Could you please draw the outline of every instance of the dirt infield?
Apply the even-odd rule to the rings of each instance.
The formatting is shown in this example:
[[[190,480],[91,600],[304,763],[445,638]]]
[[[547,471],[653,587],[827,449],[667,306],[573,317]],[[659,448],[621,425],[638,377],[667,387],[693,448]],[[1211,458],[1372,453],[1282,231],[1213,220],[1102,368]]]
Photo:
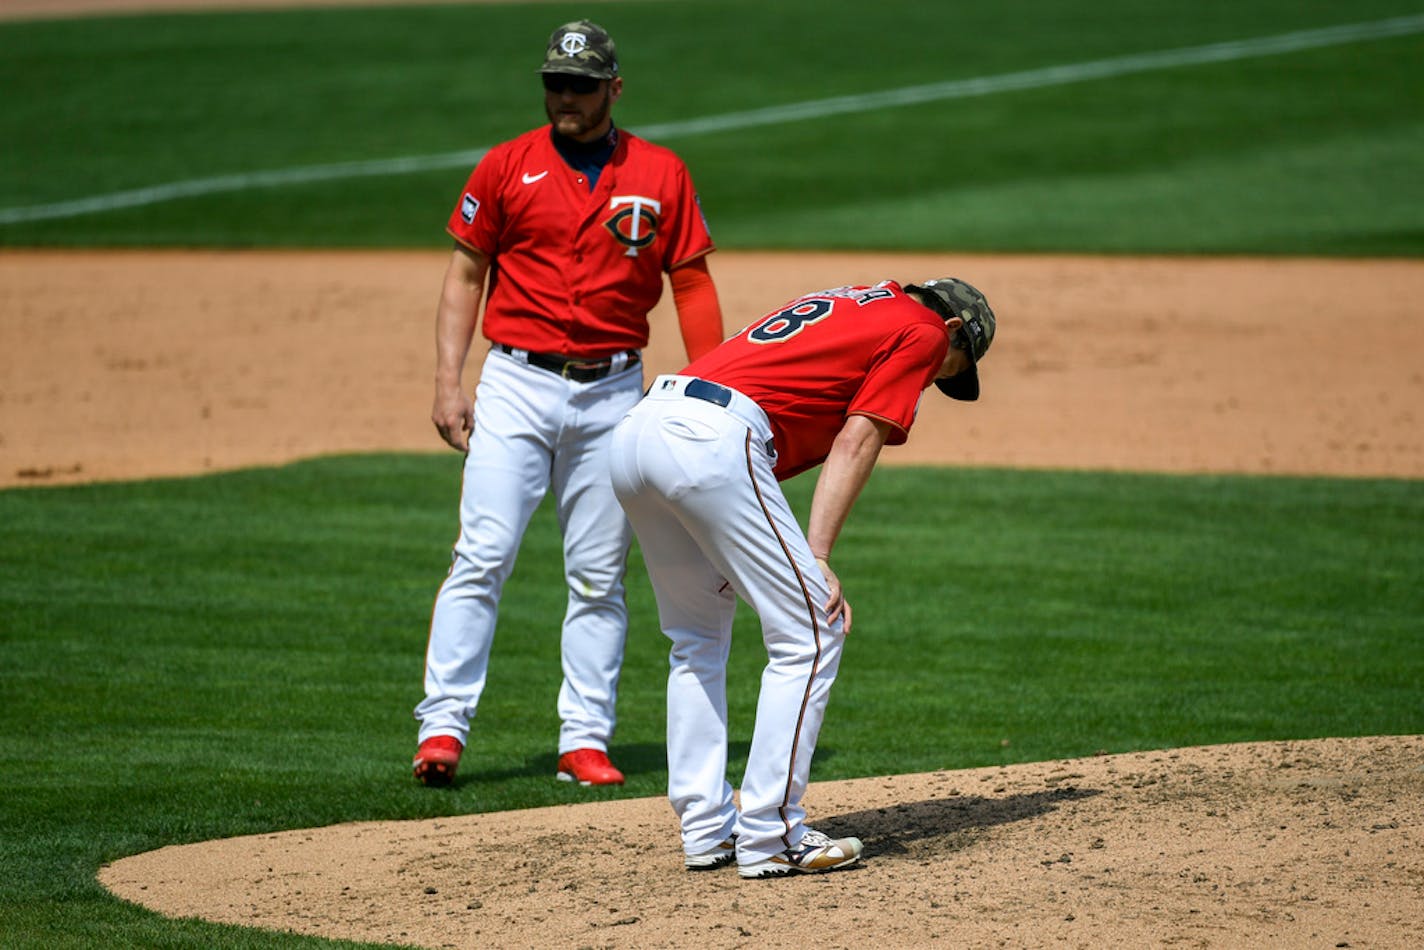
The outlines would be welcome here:
[[[1424,320],[1424,262],[1196,260],[881,254],[765,255],[718,252],[711,262],[730,325],[738,325],[802,291],[841,283],[955,274],[984,289],[1000,317],[1001,333],[984,368],[985,398],[974,405],[927,397],[910,444],[886,450],[886,462],[1424,478]],[[446,253],[5,252],[0,265],[0,486],[175,475],[276,463],[315,454],[379,450],[442,451],[430,421],[434,305]],[[683,363],[672,311],[666,301],[655,313],[648,372],[676,371]]]
[[[164,913],[294,932],[428,946],[777,947],[801,945],[970,946],[1416,947],[1424,943],[1424,737],[1403,737],[1225,746],[812,785],[806,801],[813,823],[866,839],[864,867],[830,876],[744,883],[730,869],[696,876],[681,871],[672,810],[659,798],[417,822],[347,825],[176,847],[119,860],[99,873],[114,894]],[[984,366],[985,399],[973,406],[927,397],[909,445],[886,451],[889,462],[1360,476],[1424,477],[1423,263],[717,253],[712,265],[732,325],[811,287],[895,277],[962,275],[984,289],[1000,316],[1001,334]],[[443,451],[428,420],[434,305],[445,253],[15,253],[0,258],[0,486],[24,486],[208,472],[336,452],[383,450]],[[671,308],[657,310],[649,373],[681,367]],[[479,762],[468,762],[464,780],[478,782]]]

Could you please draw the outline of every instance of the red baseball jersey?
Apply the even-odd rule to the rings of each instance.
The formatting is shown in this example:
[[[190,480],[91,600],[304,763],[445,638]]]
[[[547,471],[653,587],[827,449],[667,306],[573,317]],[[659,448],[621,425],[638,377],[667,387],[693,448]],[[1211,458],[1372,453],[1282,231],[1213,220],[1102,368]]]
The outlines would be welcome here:
[[[591,192],[584,174],[570,167],[554,147],[547,125],[490,149],[473,171],[446,228],[457,241],[490,257],[492,266],[483,318],[483,334],[491,341],[529,350],[591,359],[646,346],[649,332],[647,314],[661,297],[664,273],[714,250],[687,167],[672,151],[620,130],[614,151]]]
[[[848,415],[863,415],[890,423],[889,445],[905,443],[923,392],[937,375],[948,352],[950,336],[941,317],[906,294],[897,282],[886,281],[870,286],[846,286],[801,296],[754,322],[682,372],[732,387],[757,402],[769,417],[778,456],[775,472],[783,480],[823,462]]]

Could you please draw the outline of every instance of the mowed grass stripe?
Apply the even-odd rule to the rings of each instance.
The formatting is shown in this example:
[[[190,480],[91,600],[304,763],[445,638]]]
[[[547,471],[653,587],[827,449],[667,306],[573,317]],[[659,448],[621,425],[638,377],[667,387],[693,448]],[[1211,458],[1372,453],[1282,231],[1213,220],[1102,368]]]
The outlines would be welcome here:
[[[1424,33],[1424,14],[1178,49],[1124,56],[989,76],[919,85],[859,95],[836,97],[645,126],[633,130],[655,141],[827,118],[833,116],[1105,79],[1142,72],[1279,55],[1311,49]],[[381,177],[472,166],[486,153],[488,146],[440,154],[317,165],[188,180],[34,206],[0,209],[0,225],[61,219],[157,204],[184,198],[304,184]]]

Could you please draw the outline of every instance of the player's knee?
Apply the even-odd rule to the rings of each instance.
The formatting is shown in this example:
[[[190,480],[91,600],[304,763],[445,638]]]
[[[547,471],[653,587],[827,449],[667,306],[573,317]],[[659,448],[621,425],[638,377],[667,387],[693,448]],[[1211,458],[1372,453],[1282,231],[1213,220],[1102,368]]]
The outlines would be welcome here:
[[[587,602],[622,601],[624,594],[623,571],[594,571],[584,570],[567,574],[567,581],[571,598]]]

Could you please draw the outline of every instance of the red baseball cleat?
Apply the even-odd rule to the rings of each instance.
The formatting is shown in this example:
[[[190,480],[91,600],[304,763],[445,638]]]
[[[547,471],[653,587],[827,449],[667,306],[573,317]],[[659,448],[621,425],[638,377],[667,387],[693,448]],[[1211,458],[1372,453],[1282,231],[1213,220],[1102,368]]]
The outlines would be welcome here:
[[[453,781],[463,748],[459,740],[451,736],[434,736],[421,743],[413,761],[414,777],[428,787],[442,787],[450,785]]]
[[[624,783],[624,776],[611,762],[606,752],[597,749],[585,748],[566,753],[560,756],[557,767],[557,778],[562,781],[577,782],[582,786],[605,785],[620,785]]]

